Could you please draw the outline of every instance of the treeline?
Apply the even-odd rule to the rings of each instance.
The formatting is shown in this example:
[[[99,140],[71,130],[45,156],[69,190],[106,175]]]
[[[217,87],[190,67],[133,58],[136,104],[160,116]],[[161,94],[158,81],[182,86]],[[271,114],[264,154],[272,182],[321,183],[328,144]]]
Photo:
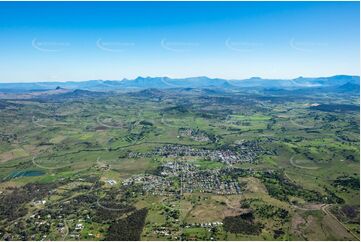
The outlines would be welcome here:
[[[249,211],[253,211],[253,213],[259,220],[264,221],[276,221],[276,224],[283,224],[287,223],[290,219],[290,215],[288,211],[285,209],[267,203],[261,199],[259,198],[250,198],[252,199],[247,199],[240,201],[240,204],[242,209],[246,209]],[[280,228],[274,230],[274,237],[275,239],[280,237],[284,235],[284,231]]]
[[[278,218],[284,220],[282,219],[287,219],[289,215],[288,211],[282,208],[279,208],[269,204],[264,204],[264,205],[257,207],[255,210],[258,216],[268,219],[269,218],[274,218],[272,219]]]
[[[145,223],[145,219],[148,211],[147,208],[143,208],[134,212],[127,217],[123,219],[117,220],[115,223],[111,224],[108,230],[105,240],[110,241],[138,241],[140,240],[142,231]]]
[[[265,172],[259,176],[263,183],[266,187],[269,194],[270,195],[280,200],[289,202],[289,196],[301,197],[306,201],[310,202],[329,203],[344,203],[343,199],[339,197],[335,194],[329,190],[324,188],[328,195],[325,196],[318,192],[311,190],[305,189],[298,185],[293,183],[287,179],[279,172],[273,171],[275,172]]]
[[[254,222],[253,212],[250,212],[236,216],[229,217],[225,217],[223,221],[224,225],[224,230],[228,232],[234,233],[238,233],[250,235],[258,235],[263,227],[263,225],[262,224],[258,222]]]
[[[337,177],[336,180],[333,181],[333,185],[338,186],[340,186],[346,188],[350,188],[354,190],[360,190],[360,181],[359,177],[347,176],[339,176],[341,177]]]
[[[310,107],[310,109],[315,110],[317,110],[329,112],[345,112],[352,111],[359,112],[361,106],[349,104],[320,104],[322,105],[314,106]]]
[[[9,222],[23,216],[27,214],[27,209],[23,205],[35,199],[41,199],[50,192],[49,191],[57,187],[59,185],[55,183],[47,184],[39,184],[34,183],[28,184],[20,188],[16,188],[11,192],[0,197],[0,219],[7,219]]]

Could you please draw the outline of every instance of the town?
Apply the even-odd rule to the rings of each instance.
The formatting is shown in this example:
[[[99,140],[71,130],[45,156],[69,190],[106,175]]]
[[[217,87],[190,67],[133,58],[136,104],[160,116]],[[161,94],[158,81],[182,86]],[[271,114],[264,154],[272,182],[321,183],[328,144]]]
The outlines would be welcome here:
[[[135,184],[141,184],[145,192],[154,195],[181,195],[184,193],[188,193],[197,192],[219,194],[223,195],[238,194],[242,193],[242,186],[236,179],[232,179],[229,175],[232,174],[234,169],[230,168],[203,170],[198,169],[195,165],[183,161],[181,162],[169,162],[161,166],[157,175],[137,175],[127,179],[123,183],[124,186],[131,186]]]
[[[150,157],[154,157],[154,156],[174,158],[183,157],[198,157],[207,160],[215,161],[223,163],[229,165],[240,163],[252,163],[256,162],[257,156],[261,153],[262,149],[257,142],[253,141],[254,142],[241,142],[236,144],[233,148],[238,151],[233,151],[229,149],[217,149],[213,150],[202,148],[195,148],[190,146],[178,145],[167,145],[157,148],[151,152],[139,153],[133,152],[129,153],[129,158]]]

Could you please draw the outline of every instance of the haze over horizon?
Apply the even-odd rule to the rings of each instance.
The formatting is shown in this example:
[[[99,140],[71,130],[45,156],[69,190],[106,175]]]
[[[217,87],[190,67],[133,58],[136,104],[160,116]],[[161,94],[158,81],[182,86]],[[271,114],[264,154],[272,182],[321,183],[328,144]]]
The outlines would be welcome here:
[[[300,76],[309,77],[326,77],[336,75],[359,75],[360,57],[359,2],[234,2],[230,3],[212,2],[45,2],[22,3],[0,2],[0,61],[1,83],[18,82],[109,80],[133,79],[139,76],[182,78],[194,76],[206,76],[212,78],[237,79],[245,79],[255,76],[265,78],[292,79]]]
[[[181,77],[159,76],[137,76],[134,78],[130,78],[108,79],[99,79],[77,80],[50,80],[30,81],[8,82],[4,82],[0,81],[0,84],[17,83],[39,83],[62,82],[79,82],[98,81],[102,82],[103,81],[120,81],[118,82],[124,81],[128,81],[135,80],[139,78],[150,79],[158,78],[181,79],[204,78],[214,79],[218,79],[228,81],[239,81],[255,79],[270,80],[270,81],[275,80],[273,81],[286,80],[294,80],[300,78],[308,78],[312,79],[323,78],[327,78],[339,76],[360,77],[360,75],[335,74],[337,75],[325,76],[301,76],[286,78],[280,78],[274,77],[270,78],[257,76],[252,76],[244,78],[222,78],[218,77],[200,76],[189,76]]]

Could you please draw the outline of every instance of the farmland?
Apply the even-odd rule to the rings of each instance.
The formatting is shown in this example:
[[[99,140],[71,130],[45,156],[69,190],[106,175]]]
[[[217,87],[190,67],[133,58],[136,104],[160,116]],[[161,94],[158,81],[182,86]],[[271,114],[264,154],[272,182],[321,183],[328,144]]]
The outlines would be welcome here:
[[[5,240],[237,240],[359,240],[359,220],[359,155],[359,95],[337,94],[291,94],[255,92],[244,90],[211,91],[207,89],[175,88],[166,90],[148,89],[139,91],[95,92],[78,90],[24,99],[20,96],[0,100],[0,239]]]

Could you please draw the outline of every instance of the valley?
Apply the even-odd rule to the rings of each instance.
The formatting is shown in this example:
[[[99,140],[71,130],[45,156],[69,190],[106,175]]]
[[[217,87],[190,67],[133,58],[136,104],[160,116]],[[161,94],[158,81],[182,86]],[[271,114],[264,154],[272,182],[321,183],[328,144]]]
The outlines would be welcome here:
[[[28,91],[0,95],[0,239],[5,240],[359,240],[360,134],[359,94],[355,92],[341,92],[333,88],[323,91],[298,89],[202,87],[187,87],[102,90],[57,89],[33,95]]]

